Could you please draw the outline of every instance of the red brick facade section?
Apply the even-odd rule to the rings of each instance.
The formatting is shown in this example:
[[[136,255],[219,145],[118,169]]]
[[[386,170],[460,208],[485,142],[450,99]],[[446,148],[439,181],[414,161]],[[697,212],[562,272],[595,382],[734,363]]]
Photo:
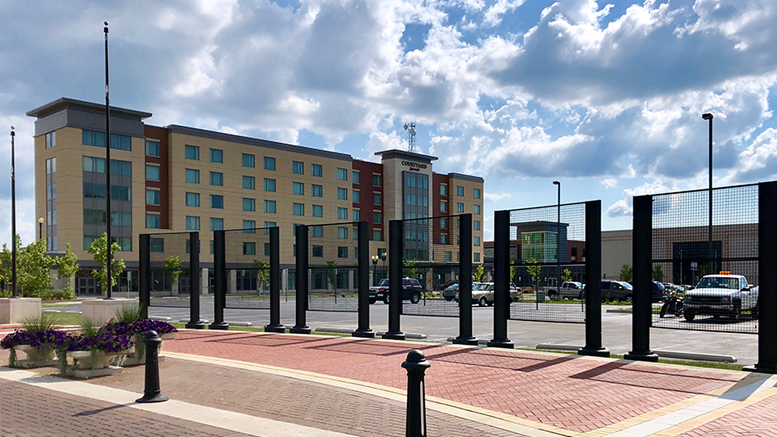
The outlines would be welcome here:
[[[383,241],[386,241],[387,236],[382,223],[373,223],[373,211],[379,211],[383,214],[383,204],[385,201],[385,196],[383,196],[383,186],[385,183],[383,176],[383,164],[353,159],[352,164],[352,169],[359,172],[359,183],[353,183],[353,189],[360,192],[360,202],[353,202],[353,209],[360,209],[360,220],[369,222],[369,239],[373,240],[374,229],[381,230]],[[373,174],[379,174],[381,177],[381,187],[373,187]],[[381,205],[373,205],[373,193],[381,193]]]
[[[146,180],[145,184],[146,188],[157,189],[160,191],[160,205],[146,205],[146,213],[160,213],[160,229],[170,229],[170,212],[169,208],[170,202],[169,183],[169,148],[168,143],[169,133],[167,129],[148,125],[144,125],[144,134],[147,140],[159,141],[160,147],[160,157],[145,156],[145,162],[148,164],[155,164],[160,166],[160,181],[150,181]],[[145,228],[145,221],[142,227]],[[144,145],[144,155],[145,153],[145,143]]]

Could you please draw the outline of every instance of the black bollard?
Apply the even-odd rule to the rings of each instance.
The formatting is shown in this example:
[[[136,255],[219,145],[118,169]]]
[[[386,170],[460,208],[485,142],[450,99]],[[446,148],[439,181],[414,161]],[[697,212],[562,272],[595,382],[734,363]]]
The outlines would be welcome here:
[[[402,367],[407,370],[408,378],[407,410],[406,419],[406,437],[427,437],[426,424],[424,374],[427,368],[431,366],[422,351],[415,349],[408,353],[406,361],[402,363]]]
[[[144,396],[135,401],[139,403],[148,403],[163,402],[169,399],[161,395],[159,377],[158,354],[158,348],[162,341],[157,332],[152,330],[145,333],[143,340],[145,347],[146,360],[145,371],[145,385]]]

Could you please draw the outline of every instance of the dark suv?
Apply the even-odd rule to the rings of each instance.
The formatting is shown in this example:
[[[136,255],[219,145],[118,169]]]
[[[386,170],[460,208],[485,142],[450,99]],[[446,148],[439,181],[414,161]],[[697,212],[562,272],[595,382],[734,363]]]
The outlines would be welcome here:
[[[420,302],[422,291],[421,283],[415,278],[406,277],[403,278],[402,295],[402,300],[409,300],[414,304]],[[380,281],[379,286],[370,287],[369,294],[369,301],[371,304],[380,299],[386,304],[388,304],[390,299],[389,294],[389,280],[385,278]]]

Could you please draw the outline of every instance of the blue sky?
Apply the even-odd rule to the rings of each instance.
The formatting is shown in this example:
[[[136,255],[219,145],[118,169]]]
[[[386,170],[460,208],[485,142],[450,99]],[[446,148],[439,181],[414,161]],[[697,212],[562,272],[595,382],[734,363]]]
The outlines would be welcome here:
[[[556,203],[554,180],[562,181],[562,202],[602,199],[604,229],[630,229],[632,195],[704,187],[707,183],[707,125],[701,113],[715,114],[715,186],[772,180],[777,172],[777,124],[773,115],[777,77],[777,4],[771,0],[649,0],[642,2],[515,0],[325,0],[273,1],[265,0],[135,1],[98,2],[74,1],[2,2],[0,12],[0,121],[17,127],[19,231],[27,242],[35,233],[31,146],[33,122],[24,112],[62,96],[103,102],[103,20],[110,21],[111,95],[113,105],[152,112],[151,125],[180,124],[346,152],[360,159],[376,160],[374,151],[404,146],[403,123],[416,120],[419,151],[437,156],[436,171],[477,174],[485,177],[486,240],[491,237],[493,211]],[[10,180],[0,180],[0,211],[10,208]],[[9,168],[9,140],[0,142],[0,168]],[[7,214],[0,218],[0,244],[11,239]]]

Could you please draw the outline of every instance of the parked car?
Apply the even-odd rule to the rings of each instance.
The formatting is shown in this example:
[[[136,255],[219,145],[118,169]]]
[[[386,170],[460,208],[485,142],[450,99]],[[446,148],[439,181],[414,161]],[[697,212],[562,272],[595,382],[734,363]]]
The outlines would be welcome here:
[[[445,282],[441,285],[440,290],[443,291],[447,289],[447,288],[451,286],[459,283],[459,281],[457,280],[453,280]]]
[[[457,298],[459,286],[458,282],[443,289],[442,294],[443,298],[447,301],[451,301]]]
[[[493,282],[486,283],[473,283],[472,290],[472,304],[476,303],[481,307],[494,305],[495,296],[495,287]],[[512,302],[518,301],[521,291],[520,287],[516,287],[513,283],[509,283],[510,291],[510,297]],[[458,302],[458,291],[455,298]]]
[[[684,316],[687,321],[692,321],[697,314],[717,316],[729,316],[739,320],[743,311],[750,311],[753,316],[757,315],[759,287],[749,284],[744,276],[721,272],[721,274],[704,276],[694,288],[686,292],[683,304]]]
[[[550,289],[548,292],[549,297],[554,301],[557,297],[559,294],[561,298],[582,299],[584,292],[584,285],[580,282],[571,281],[569,282],[563,282],[560,289],[560,293],[555,289]]]
[[[402,285],[402,300],[409,300],[414,304],[420,301],[422,293],[422,288],[420,283],[416,278],[404,277]],[[369,300],[370,304],[374,304],[379,299],[388,304],[390,300],[389,293],[389,279],[384,277],[377,286],[370,287],[369,292]]]
[[[612,280],[601,280],[601,295],[603,300],[617,300],[632,301],[633,297],[633,286],[627,282]]]

